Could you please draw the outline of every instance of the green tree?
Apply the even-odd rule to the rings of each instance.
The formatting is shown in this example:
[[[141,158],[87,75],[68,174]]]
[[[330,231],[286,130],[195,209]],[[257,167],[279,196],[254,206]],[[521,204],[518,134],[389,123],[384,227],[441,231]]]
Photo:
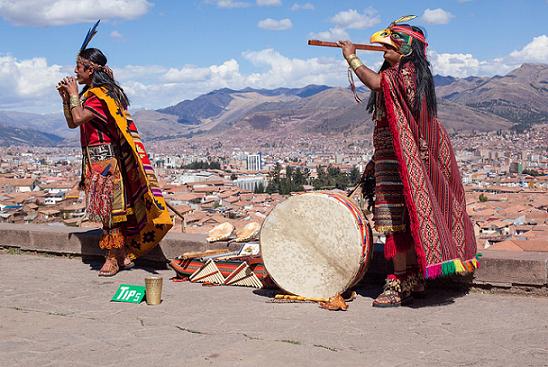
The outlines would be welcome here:
[[[294,191],[303,191],[305,187],[303,187],[306,183],[306,177],[300,169],[301,168],[297,168],[294,173],[293,176],[293,187]]]
[[[267,192],[265,193],[271,194],[275,192],[276,192],[274,186],[273,188],[272,182],[269,182],[265,190]]]
[[[214,161],[210,162],[206,161],[194,161],[189,164],[181,166],[183,167],[181,168],[190,169],[220,169],[221,167],[220,162]]]
[[[359,182],[361,175],[358,168],[355,165],[350,172],[349,175],[349,177],[351,185],[355,185]]]
[[[261,182],[256,186],[255,193],[264,193],[265,191],[265,187],[263,183]]]
[[[281,176],[281,171],[282,167],[280,163],[278,162],[277,162],[270,174],[271,178],[269,186],[271,186],[270,190],[272,191],[270,192],[280,192]]]
[[[488,200],[487,196],[482,193],[479,196],[479,201],[482,202],[487,202]]]

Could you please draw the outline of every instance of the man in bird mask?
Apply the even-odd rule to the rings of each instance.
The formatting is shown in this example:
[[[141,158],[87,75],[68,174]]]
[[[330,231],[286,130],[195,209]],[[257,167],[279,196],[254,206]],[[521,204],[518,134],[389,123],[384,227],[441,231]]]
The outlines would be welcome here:
[[[437,119],[437,106],[433,79],[426,53],[428,44],[423,31],[419,28],[403,23],[416,17],[406,16],[391,23],[389,27],[372,34],[370,42],[381,44],[388,49],[384,53],[384,63],[378,73],[366,67],[356,55],[356,47],[350,41],[339,41],[344,56],[353,72],[371,91],[367,107],[375,123],[373,140],[375,151],[373,156],[375,183],[374,225],[377,231],[384,234],[386,238],[384,249],[385,257],[393,262],[395,273],[388,275],[383,293],[374,300],[373,307],[392,307],[406,304],[424,293],[424,279],[471,272],[478,266],[476,255],[476,243],[472,224],[466,212],[465,195],[449,136]]]

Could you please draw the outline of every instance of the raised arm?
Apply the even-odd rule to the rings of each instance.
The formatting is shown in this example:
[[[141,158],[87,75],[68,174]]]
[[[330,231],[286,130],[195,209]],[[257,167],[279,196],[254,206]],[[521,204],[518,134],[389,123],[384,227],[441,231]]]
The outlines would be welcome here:
[[[65,118],[66,118],[68,127],[72,129],[77,127],[90,120],[94,117],[93,113],[83,108],[80,101],[76,79],[73,77],[66,77],[59,83],[58,87],[59,93],[63,100]]]
[[[361,61],[356,55],[356,47],[352,42],[348,41],[340,41],[336,43],[342,48],[343,55],[356,75],[369,89],[377,91],[380,90],[381,77],[380,74],[372,70],[364,65]]]
[[[67,127],[72,128],[71,126],[73,125],[72,116],[70,112],[69,103],[69,96],[65,89],[64,87],[63,89],[63,80],[57,84],[57,90],[62,100],[63,106],[63,110],[64,116],[67,122]]]

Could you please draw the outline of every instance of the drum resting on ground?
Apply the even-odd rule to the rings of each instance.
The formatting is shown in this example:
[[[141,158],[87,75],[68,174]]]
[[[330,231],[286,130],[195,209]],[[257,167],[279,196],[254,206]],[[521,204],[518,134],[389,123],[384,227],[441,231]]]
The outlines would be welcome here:
[[[363,278],[372,253],[372,234],[366,218],[358,206],[349,198],[341,194],[325,192],[314,192],[291,197],[275,207],[265,220],[261,229],[260,242],[261,253],[266,269],[276,284],[285,291],[300,296],[312,298],[329,298],[341,293],[353,286]]]

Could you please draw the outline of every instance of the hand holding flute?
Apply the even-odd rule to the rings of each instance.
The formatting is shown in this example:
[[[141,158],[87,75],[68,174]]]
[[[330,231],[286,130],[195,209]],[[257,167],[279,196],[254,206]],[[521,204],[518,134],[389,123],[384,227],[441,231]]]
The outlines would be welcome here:
[[[315,40],[309,40],[308,44],[313,46],[336,47],[342,48],[342,52],[351,69],[356,75],[366,86],[372,90],[380,90],[380,76],[381,75],[366,67],[360,59],[356,55],[356,49],[375,51],[381,51],[385,53],[385,57],[392,52],[390,49],[380,46],[360,44],[354,44],[350,41],[327,42]],[[349,76],[351,89],[355,92],[355,86],[350,73]],[[362,100],[354,93],[355,100],[359,102]]]

